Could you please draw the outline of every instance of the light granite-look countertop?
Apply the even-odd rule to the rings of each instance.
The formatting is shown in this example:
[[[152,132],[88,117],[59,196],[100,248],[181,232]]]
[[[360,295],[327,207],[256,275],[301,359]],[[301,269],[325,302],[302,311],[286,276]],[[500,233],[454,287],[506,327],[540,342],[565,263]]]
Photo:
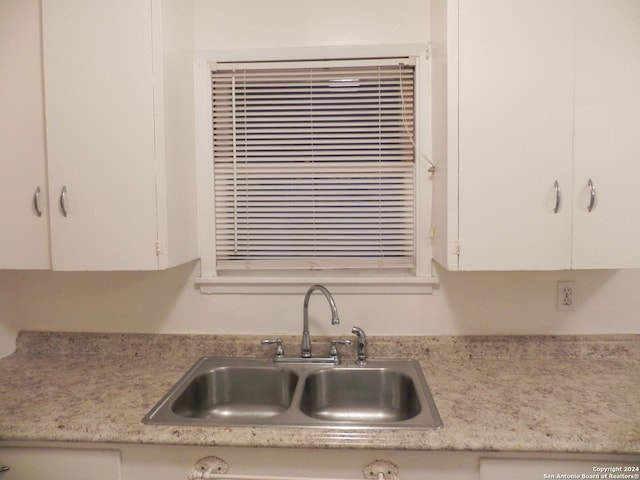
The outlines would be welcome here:
[[[412,450],[450,450],[609,453],[640,454],[640,335],[485,337],[369,337],[371,358],[410,357],[419,359],[445,426],[439,431],[368,430],[344,428],[183,427],[143,425],[141,419],[200,356],[269,356],[272,350],[259,345],[260,337],[236,336],[54,333],[23,332],[18,336],[16,352],[0,360],[0,441],[47,441],[136,443],[217,446],[407,449]],[[299,337],[282,337],[289,352],[298,350]],[[353,346],[344,350],[345,357],[354,355]]]

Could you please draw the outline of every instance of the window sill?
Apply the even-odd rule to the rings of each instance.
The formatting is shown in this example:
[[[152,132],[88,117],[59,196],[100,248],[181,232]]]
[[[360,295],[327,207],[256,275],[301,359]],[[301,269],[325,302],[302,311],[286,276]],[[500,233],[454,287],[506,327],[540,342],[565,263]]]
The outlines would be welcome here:
[[[200,277],[196,279],[196,283],[199,287],[202,294],[304,294],[310,285],[321,284],[330,289],[332,293],[351,294],[431,294],[438,281],[436,276],[416,277],[377,277],[373,278],[351,277],[334,277],[310,276],[308,277],[265,277],[261,278],[251,277]]]

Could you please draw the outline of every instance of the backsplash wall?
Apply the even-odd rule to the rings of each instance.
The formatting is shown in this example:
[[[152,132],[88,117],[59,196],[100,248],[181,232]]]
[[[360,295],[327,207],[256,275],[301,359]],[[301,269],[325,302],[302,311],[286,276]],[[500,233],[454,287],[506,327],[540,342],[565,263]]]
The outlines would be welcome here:
[[[20,323],[21,317],[19,313],[18,276],[15,272],[0,270],[0,356],[10,353],[13,349],[13,341],[17,332],[21,328]]]
[[[489,272],[483,273],[449,272],[437,268],[440,283],[431,295],[358,295],[334,294],[342,322],[339,326],[331,326],[328,307],[321,295],[310,302],[311,334],[350,336],[350,327],[357,324],[373,335],[550,334],[640,333],[638,317],[640,310],[640,270],[549,272]],[[12,328],[47,330],[170,333],[249,334],[301,334],[304,285],[300,295],[201,295],[193,281],[199,273],[199,263],[193,262],[164,272],[52,272],[44,271],[4,272],[0,279],[4,323]],[[556,312],[556,283],[560,280],[575,280],[577,289],[576,308],[571,312]]]

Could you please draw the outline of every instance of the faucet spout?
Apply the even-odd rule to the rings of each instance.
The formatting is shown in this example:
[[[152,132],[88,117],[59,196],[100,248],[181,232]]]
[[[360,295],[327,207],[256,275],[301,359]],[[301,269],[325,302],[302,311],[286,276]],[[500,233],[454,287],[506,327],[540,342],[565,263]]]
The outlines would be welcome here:
[[[323,293],[330,305],[332,317],[330,322],[335,325],[340,323],[336,304],[331,294],[327,288],[322,285],[317,284],[310,287],[305,295],[303,307],[303,327],[301,351],[301,356],[304,358],[311,358],[311,343],[309,330],[308,307],[310,299],[312,293],[317,290]]]

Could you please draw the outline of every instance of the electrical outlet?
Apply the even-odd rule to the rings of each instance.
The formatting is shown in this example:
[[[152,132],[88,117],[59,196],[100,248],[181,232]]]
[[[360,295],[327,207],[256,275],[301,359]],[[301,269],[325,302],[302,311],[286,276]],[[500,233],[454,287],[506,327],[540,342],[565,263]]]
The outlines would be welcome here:
[[[557,311],[572,311],[575,309],[576,297],[576,290],[575,281],[558,281],[557,284]]]

